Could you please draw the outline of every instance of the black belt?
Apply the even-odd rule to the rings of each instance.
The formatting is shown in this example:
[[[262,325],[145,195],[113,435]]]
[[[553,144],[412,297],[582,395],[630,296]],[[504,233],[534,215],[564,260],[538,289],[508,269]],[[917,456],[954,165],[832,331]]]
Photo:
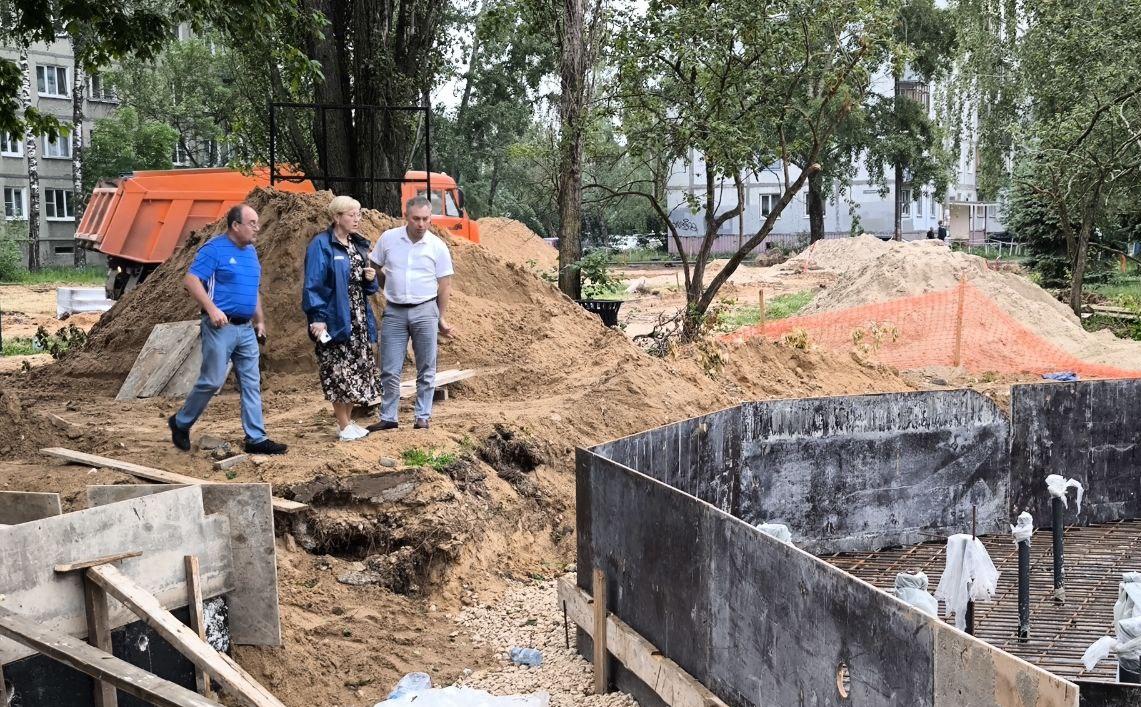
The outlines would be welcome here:
[[[413,303],[402,303],[394,302],[390,301],[386,302],[386,306],[392,306],[400,308],[410,308],[422,305],[431,302],[436,301],[437,297],[433,297],[429,299],[421,302]]]
[[[226,314],[229,323],[233,325],[244,325],[250,323],[253,319],[249,317],[237,317]],[[207,316],[206,312],[202,311],[201,314],[203,316]]]

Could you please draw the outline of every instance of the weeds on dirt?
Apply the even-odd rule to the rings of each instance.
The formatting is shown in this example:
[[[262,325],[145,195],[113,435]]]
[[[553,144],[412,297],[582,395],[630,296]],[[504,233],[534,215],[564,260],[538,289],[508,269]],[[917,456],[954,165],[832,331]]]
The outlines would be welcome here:
[[[792,348],[808,351],[811,345],[810,338],[807,331],[802,328],[796,328],[782,335],[781,343]]]
[[[895,342],[899,340],[900,333],[897,327],[889,322],[882,322],[871,321],[866,329],[860,327],[854,328],[851,334],[854,348],[864,355],[878,351],[885,341]]]
[[[806,290],[800,292],[778,295],[765,303],[765,322],[784,319],[795,315],[812,300],[816,291],[812,290]],[[718,331],[725,333],[731,332],[744,327],[757,325],[760,320],[760,306],[741,306],[731,308],[721,319],[718,326]]]
[[[13,337],[4,339],[1,356],[20,356],[36,354],[42,352],[37,349],[33,338],[17,337]]]
[[[70,350],[82,347],[87,342],[87,333],[73,324],[69,324],[60,328],[54,335],[50,335],[42,325],[38,328],[33,340],[38,352],[47,352],[55,359],[59,359]]]
[[[438,472],[443,472],[458,459],[455,453],[438,451],[430,449],[410,448],[401,452],[401,458],[405,465],[424,468],[430,468]]]

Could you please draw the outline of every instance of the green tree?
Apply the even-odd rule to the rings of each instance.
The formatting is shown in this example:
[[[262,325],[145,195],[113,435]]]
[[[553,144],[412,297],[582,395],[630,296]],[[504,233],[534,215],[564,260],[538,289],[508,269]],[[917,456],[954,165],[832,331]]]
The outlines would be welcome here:
[[[86,151],[84,177],[84,191],[88,194],[100,179],[109,179],[131,171],[146,169],[170,169],[172,165],[171,155],[179,135],[174,128],[162,122],[140,118],[137,110],[129,106],[122,106],[114,114],[96,121],[92,133],[91,142]]]
[[[706,166],[705,203],[691,202],[695,212],[703,206],[704,238],[697,258],[682,257],[687,301],[682,337],[692,339],[718,292],[743,259],[767,238],[779,216],[811,175],[818,171],[821,153],[850,112],[868,96],[872,76],[894,47],[893,25],[898,6],[893,2],[846,0],[825,4],[799,0],[773,5],[746,0],[730,0],[712,5],[694,0],[661,0],[651,3],[645,13],[627,15],[613,44],[616,78],[613,95],[623,135],[631,155],[653,173],[664,165],[690,161],[695,151],[703,155]],[[720,227],[743,211],[743,175],[771,169],[783,175],[783,190],[766,219],[707,284],[704,266]],[[637,180],[611,193],[641,196],[655,209],[682,252],[680,236],[668,216],[664,196],[655,192],[653,181]],[[716,197],[721,180],[735,184],[738,202],[731,208],[718,208]],[[794,155],[805,155],[808,166],[793,177]]]

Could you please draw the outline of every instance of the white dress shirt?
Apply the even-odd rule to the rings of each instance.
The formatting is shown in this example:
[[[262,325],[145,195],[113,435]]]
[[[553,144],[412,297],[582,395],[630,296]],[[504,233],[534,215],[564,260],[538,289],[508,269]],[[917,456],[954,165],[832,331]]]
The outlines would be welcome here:
[[[438,290],[438,279],[454,274],[449,250],[445,243],[431,232],[427,232],[414,244],[408,236],[406,228],[402,226],[383,232],[370,254],[370,260],[384,273],[385,283],[384,288],[386,301],[401,304],[417,304],[436,298]]]

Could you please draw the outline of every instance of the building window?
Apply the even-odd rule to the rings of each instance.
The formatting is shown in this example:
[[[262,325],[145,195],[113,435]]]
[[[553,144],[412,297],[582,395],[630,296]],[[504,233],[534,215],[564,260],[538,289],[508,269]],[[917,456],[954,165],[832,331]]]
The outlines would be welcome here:
[[[37,88],[40,96],[65,98],[69,96],[68,67],[51,65],[38,65],[36,69],[37,73]]]
[[[63,189],[45,189],[44,193],[45,197],[45,202],[44,207],[45,215],[48,220],[74,220],[74,214],[72,206],[72,191]]]
[[[41,136],[43,157],[53,159],[70,159],[71,155],[71,136],[57,135],[56,139],[52,140],[46,134]]]
[[[780,194],[760,194],[760,213],[763,218],[767,218],[779,202]]]
[[[88,82],[90,99],[94,101],[107,102],[113,102],[117,101],[117,97],[113,89],[105,79],[98,74],[90,74]]]
[[[901,211],[901,216],[906,218],[911,217],[912,211],[912,191],[909,189],[904,189],[900,191]]]
[[[7,156],[21,157],[23,154],[23,142],[14,133],[4,133],[0,139],[0,155]]]
[[[26,190],[21,187],[5,187],[3,191],[4,195],[4,200],[5,218],[9,220],[26,220]]]

